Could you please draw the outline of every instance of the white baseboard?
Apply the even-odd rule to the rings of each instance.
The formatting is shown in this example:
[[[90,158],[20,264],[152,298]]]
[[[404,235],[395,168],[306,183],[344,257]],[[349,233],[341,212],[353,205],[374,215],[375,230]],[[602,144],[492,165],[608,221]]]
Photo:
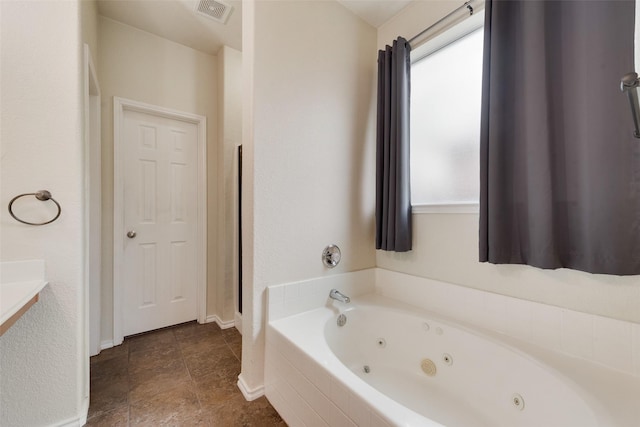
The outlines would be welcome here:
[[[105,340],[101,342],[100,343],[98,352],[94,354],[90,354],[91,357],[98,355],[103,350],[108,349],[114,347],[114,343],[113,340]]]
[[[234,320],[224,321],[220,319],[217,315],[210,315],[206,317],[206,323],[210,323],[213,322],[217,323],[220,328],[223,329],[227,329],[235,326],[235,322]]]
[[[80,427],[84,426],[87,422],[88,413],[89,405],[89,398],[84,398],[83,400],[81,412],[78,417],[65,420],[59,423],[53,425],[57,427]]]
[[[113,340],[105,340],[100,343],[100,350],[103,350],[114,347],[114,343]]]
[[[238,377],[238,381],[237,384],[240,390],[247,401],[252,401],[264,395],[264,385],[251,389],[247,386],[241,373]]]
[[[65,420],[58,424],[53,424],[54,426],[59,427],[81,427],[85,425],[86,423],[86,417],[85,415],[84,420],[80,417]]]
[[[238,312],[236,312],[235,315],[235,326],[241,335],[242,333],[242,314]]]
[[[227,329],[236,326],[236,320],[222,321],[217,315],[211,315],[206,317],[205,323],[216,322],[221,329]],[[100,343],[100,350],[103,350],[114,347],[114,340],[105,340]],[[236,319],[238,314],[236,312]],[[241,328],[239,328],[239,329],[241,333]]]

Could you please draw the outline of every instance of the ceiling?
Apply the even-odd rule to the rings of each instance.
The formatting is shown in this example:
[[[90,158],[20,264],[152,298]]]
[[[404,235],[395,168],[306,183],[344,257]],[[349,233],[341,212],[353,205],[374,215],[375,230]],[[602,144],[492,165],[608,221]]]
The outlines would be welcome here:
[[[101,15],[209,54],[216,54],[223,44],[242,51],[242,0],[223,0],[234,7],[226,25],[194,13],[199,0],[97,0],[99,15]],[[409,4],[413,0],[336,0],[374,27],[378,27],[388,20]]]
[[[336,0],[372,26],[377,28],[386,22],[413,1],[411,0]]]
[[[226,45],[238,50],[242,50],[242,0],[223,0],[234,7],[225,25],[195,13],[199,0],[97,0],[99,15],[101,15],[173,41],[210,54],[216,54],[222,45]]]

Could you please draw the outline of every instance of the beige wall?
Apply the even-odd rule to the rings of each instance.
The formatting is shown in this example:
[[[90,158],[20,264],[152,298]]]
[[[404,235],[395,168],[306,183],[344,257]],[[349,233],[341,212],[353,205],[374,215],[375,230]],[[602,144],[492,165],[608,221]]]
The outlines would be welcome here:
[[[91,52],[94,57],[94,61],[97,60],[98,42],[98,21],[97,2],[94,0],[82,0],[78,3],[80,4],[81,32],[81,36],[84,43],[88,44]]]
[[[623,320],[640,322],[640,276],[623,277],[591,274],[564,269],[554,271],[537,269],[529,266],[503,265],[499,266],[478,262],[478,214],[414,214],[414,250],[408,253],[401,254],[378,251],[376,261],[378,267],[444,281],[501,294]],[[388,44],[399,35],[410,38],[458,6],[457,2],[415,2],[378,30],[378,47]]]
[[[115,96],[205,116],[207,120],[207,162],[208,224],[214,225],[208,227],[208,265],[207,269],[208,295],[215,295],[216,269],[217,174],[216,168],[217,156],[217,61],[215,56],[203,53],[104,17],[99,17],[98,70],[102,94],[103,224],[102,339],[107,342],[112,339],[113,289],[113,142],[113,97]],[[208,314],[212,314],[211,307],[207,307]]]
[[[217,302],[215,312],[223,323],[234,321],[234,315],[237,310],[234,297],[236,293],[238,277],[237,273],[238,263],[237,231],[238,227],[237,214],[237,148],[242,142],[242,52],[224,45],[218,53],[218,175],[218,254]]]
[[[1,119],[0,216],[0,261],[44,259],[49,285],[42,291],[40,300],[0,338],[0,426],[81,425],[88,405],[88,360],[86,341],[85,299],[87,286],[84,280],[83,140],[82,135],[81,14],[79,1],[1,1],[0,6],[0,115]],[[21,224],[9,217],[6,207],[11,198],[22,193],[30,193],[43,189],[48,189],[63,208],[58,220],[46,226],[36,227]],[[34,200],[33,209],[42,213],[43,221],[52,206]]]
[[[265,287],[269,285],[357,270],[374,266],[373,217],[374,160],[375,138],[371,117],[374,81],[376,31],[335,1],[258,1],[243,3],[243,60],[245,84],[243,127],[244,166],[243,171],[243,260],[244,266],[242,383],[246,392],[258,393],[263,381]],[[321,262],[322,249],[333,242],[342,248],[342,262],[333,270],[326,269]]]

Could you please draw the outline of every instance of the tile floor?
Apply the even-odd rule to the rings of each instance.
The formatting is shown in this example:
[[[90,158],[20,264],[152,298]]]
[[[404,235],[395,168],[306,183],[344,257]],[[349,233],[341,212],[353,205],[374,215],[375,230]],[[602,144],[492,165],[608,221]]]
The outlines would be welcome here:
[[[91,358],[91,395],[87,426],[172,426],[251,427],[287,426],[264,397],[251,402],[245,400],[236,384],[240,372],[241,336],[235,328],[222,330],[214,323],[201,325],[193,322],[126,338],[122,345],[106,350]]]

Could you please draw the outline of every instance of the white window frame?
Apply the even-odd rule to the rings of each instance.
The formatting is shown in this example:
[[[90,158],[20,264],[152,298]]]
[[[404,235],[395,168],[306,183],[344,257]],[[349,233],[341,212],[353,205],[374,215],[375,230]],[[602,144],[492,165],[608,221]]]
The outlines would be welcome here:
[[[429,39],[412,49],[411,56],[411,62],[412,64],[457,41],[484,26],[484,13],[477,11],[474,14],[441,33]],[[443,204],[434,203],[426,204],[412,204],[412,214],[475,214],[479,213],[479,203],[465,203]]]

